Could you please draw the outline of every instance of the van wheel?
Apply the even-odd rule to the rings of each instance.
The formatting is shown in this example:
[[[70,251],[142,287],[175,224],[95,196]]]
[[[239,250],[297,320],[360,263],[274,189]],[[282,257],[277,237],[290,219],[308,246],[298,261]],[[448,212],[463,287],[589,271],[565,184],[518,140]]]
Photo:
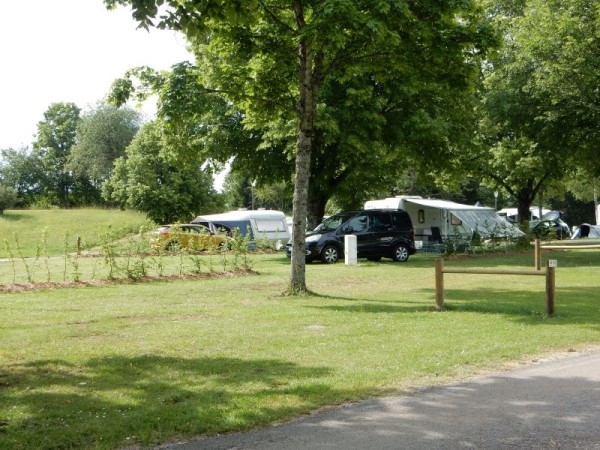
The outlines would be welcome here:
[[[394,251],[393,256],[394,261],[401,262],[406,262],[409,258],[409,254],[408,247],[404,244],[399,244]]]
[[[321,254],[321,261],[325,263],[330,264],[336,263],[339,259],[339,250],[334,246],[328,246],[323,249],[323,250]]]

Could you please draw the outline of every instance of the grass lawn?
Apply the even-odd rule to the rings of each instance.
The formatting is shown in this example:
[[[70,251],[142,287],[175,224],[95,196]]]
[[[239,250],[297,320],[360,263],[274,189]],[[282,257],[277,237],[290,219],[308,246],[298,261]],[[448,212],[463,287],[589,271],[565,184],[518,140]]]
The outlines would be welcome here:
[[[0,448],[107,448],[154,445],[181,438],[246,429],[292,418],[322,407],[378,395],[407,392],[419,387],[462,379],[549,352],[579,348],[600,343],[600,252],[575,250],[568,252],[544,252],[544,258],[558,259],[556,317],[545,317],[544,277],[447,274],[445,278],[446,311],[435,311],[433,256],[417,254],[404,264],[360,262],[358,266],[308,264],[307,277],[312,296],[285,297],[290,262],[280,254],[255,256],[253,267],[259,275],[237,277],[7,293],[0,293]],[[533,253],[447,260],[446,266],[532,268]]]
[[[65,254],[65,247],[71,253],[76,247],[77,237],[81,237],[84,246],[95,246],[101,244],[102,238],[110,229],[115,237],[122,237],[126,234],[139,231],[141,226],[151,226],[144,214],[133,211],[125,211],[105,209],[85,209],[14,210],[5,210],[4,214],[0,215],[0,258],[5,258],[9,256],[5,242],[7,241],[13,254],[18,257],[17,244],[14,237],[16,233],[19,247],[23,256],[28,257],[35,257],[39,247],[42,254],[46,251],[51,256],[61,255]],[[65,233],[68,233],[68,239],[65,243]],[[44,239],[44,229],[47,234]]]

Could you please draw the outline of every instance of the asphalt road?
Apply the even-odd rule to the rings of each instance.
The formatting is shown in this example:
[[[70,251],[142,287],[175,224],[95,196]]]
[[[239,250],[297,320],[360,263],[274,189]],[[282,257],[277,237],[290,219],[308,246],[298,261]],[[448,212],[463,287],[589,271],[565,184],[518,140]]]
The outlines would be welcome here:
[[[199,439],[188,443],[172,444],[160,448],[176,450],[225,449],[233,450],[306,449],[414,449],[600,449],[600,352],[564,354],[508,372],[499,373],[462,383],[425,389],[408,396],[380,398],[327,410],[280,425],[254,431]]]

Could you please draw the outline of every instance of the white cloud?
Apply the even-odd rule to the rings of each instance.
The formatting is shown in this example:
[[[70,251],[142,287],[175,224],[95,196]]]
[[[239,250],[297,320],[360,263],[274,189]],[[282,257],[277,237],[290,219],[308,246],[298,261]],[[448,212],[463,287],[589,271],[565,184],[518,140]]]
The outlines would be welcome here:
[[[149,32],[136,29],[137,24],[131,17],[130,11],[120,8],[114,11],[107,11],[102,0],[20,0],[3,3],[0,25],[0,149],[31,144],[38,122],[43,119],[43,113],[52,102],[73,102],[83,109],[92,105],[106,96],[113,81],[121,76],[130,68],[145,65],[158,69],[165,69],[178,62],[193,59],[186,50],[184,38],[172,32],[153,29]]]

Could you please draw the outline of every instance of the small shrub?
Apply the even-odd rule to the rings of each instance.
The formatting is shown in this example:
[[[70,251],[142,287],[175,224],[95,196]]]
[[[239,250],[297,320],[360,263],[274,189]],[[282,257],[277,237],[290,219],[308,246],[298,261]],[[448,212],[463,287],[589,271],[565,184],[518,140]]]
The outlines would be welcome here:
[[[17,195],[14,189],[4,186],[0,186],[0,216],[5,211],[3,210],[13,208],[17,201]]]

